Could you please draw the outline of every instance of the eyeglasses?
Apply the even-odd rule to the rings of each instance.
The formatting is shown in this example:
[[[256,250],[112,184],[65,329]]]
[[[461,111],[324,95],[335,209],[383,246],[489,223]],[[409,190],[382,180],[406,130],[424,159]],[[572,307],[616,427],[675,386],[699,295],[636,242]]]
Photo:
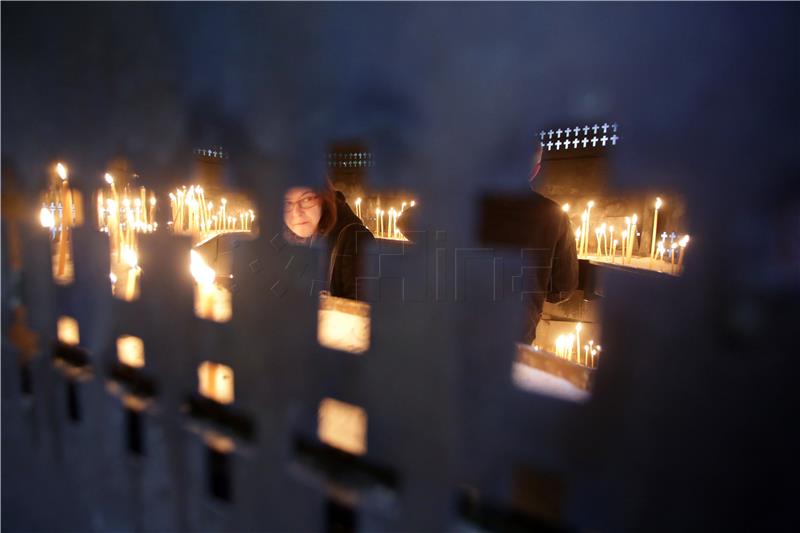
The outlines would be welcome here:
[[[292,212],[295,205],[297,205],[300,209],[304,211],[312,208],[318,205],[320,200],[319,196],[315,195],[306,196],[295,202],[287,200],[285,202],[285,207],[284,205],[285,212]]]

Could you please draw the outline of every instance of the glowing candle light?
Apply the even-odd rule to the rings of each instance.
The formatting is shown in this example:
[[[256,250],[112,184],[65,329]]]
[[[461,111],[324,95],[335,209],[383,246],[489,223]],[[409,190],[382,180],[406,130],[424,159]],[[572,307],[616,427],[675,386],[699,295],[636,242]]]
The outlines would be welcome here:
[[[138,276],[138,255],[134,249],[127,247],[122,249],[122,255],[123,259],[129,268],[127,276],[127,280],[125,294],[125,300],[131,301],[135,296],[136,280]]]
[[[566,213],[568,213],[570,209],[570,204],[568,203],[566,203],[562,205],[562,211]]]
[[[140,226],[144,226],[147,222],[146,218],[147,212],[146,214],[147,204],[146,191],[145,187],[140,187],[140,193],[137,206],[140,210],[137,214],[137,222]]]
[[[363,198],[359,197],[355,200],[356,214],[360,219],[361,217],[361,209],[362,199]]]
[[[66,234],[68,230],[68,225],[71,221],[72,217],[72,209],[68,185],[67,181],[68,177],[66,168],[60,161],[56,166],[56,174],[61,178],[59,193],[62,208],[60,224],[60,233],[58,249],[57,278],[63,277],[66,266],[67,252],[67,243]]]
[[[128,366],[135,368],[140,368],[144,367],[144,347],[142,339],[138,337],[128,335],[124,335],[117,338],[117,357],[120,362]]]
[[[566,336],[565,341],[565,355],[568,360],[572,361],[572,348],[575,342],[575,335],[571,333]],[[579,350],[576,355],[576,360],[579,360],[580,352],[579,354]]]
[[[682,271],[681,270],[685,252],[685,249],[688,243],[690,238],[688,234],[679,240],[679,244],[681,249],[680,252],[678,264],[678,272]]]
[[[628,236],[628,245],[626,253],[627,260],[630,263],[632,257],[633,247],[634,241],[636,237],[636,228],[638,217],[636,214],[633,214],[631,218],[631,223],[630,230]]]
[[[57,337],[60,342],[72,346],[76,346],[80,343],[79,326],[77,320],[72,317],[61,315],[57,321]]]
[[[671,273],[674,274],[675,272],[675,257],[676,251],[678,247],[678,243],[673,242],[671,245]]]
[[[584,253],[588,255],[588,232],[590,227],[591,215],[591,209],[594,207],[595,203],[592,199],[587,203],[587,207],[586,211],[587,215],[586,220],[586,226],[587,238],[585,244],[585,248]]]
[[[582,323],[578,322],[576,325],[575,329],[576,331],[575,335],[576,339],[576,360],[580,361],[580,352],[581,352],[580,348],[581,344],[580,339],[580,333],[582,330]]]
[[[155,222],[155,217],[154,212],[155,214],[156,199],[155,195],[151,192],[150,203],[149,214],[148,221],[149,219],[149,224],[154,224]]]
[[[576,250],[579,251],[579,245],[581,234],[581,228],[577,228],[575,231],[575,240]]]
[[[603,251],[604,255],[608,255],[608,242],[606,234],[607,227],[606,223],[602,223],[600,227],[601,236],[603,245]]]
[[[609,225],[609,241],[611,244],[611,252],[612,258],[613,260],[614,246],[615,248],[614,231],[615,229],[613,225]]]
[[[597,246],[596,255],[599,256],[601,255],[601,230],[598,226],[595,230],[596,240]]]
[[[656,244],[657,226],[658,216],[659,210],[662,205],[662,200],[658,196],[655,203],[655,209],[651,242],[651,248],[650,257],[653,258],[655,257]]]
[[[53,214],[48,207],[42,207],[40,211],[40,222],[43,227],[51,229],[55,226],[55,219]]]
[[[415,208],[416,202],[412,200],[409,205],[413,208],[414,206]]]
[[[581,239],[578,253],[581,255],[585,255],[585,244],[587,237],[588,214],[587,211],[584,211],[581,216],[582,223],[580,233]]]

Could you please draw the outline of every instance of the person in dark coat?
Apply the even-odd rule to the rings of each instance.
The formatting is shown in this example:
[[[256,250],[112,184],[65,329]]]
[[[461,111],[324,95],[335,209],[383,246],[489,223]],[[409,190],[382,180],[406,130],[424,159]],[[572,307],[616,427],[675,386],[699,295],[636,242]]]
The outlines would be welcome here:
[[[342,193],[333,189],[329,181],[324,190],[320,191],[305,187],[293,187],[286,192],[284,218],[287,229],[287,240],[296,243],[311,243],[320,238],[326,238],[329,257],[329,267],[327,272],[330,295],[352,299],[365,299],[363,283],[359,285],[357,281],[364,271],[363,261],[368,247],[374,240],[371,233],[349,207]]]
[[[533,190],[533,182],[541,167],[542,151],[541,145],[537,141],[532,168],[528,178],[531,192],[524,195],[505,196],[486,199],[484,205],[484,222],[481,227],[481,241],[522,247],[523,274],[521,281],[521,290],[527,313],[521,338],[525,343],[531,344],[535,338],[536,329],[542,314],[545,300],[552,303],[559,303],[568,300],[578,285],[578,261],[574,235],[568,216],[559,205]]]

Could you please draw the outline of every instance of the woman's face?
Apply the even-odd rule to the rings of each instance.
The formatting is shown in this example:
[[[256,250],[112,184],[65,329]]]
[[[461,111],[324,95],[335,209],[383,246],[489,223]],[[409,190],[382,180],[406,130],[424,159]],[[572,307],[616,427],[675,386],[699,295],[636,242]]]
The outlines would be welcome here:
[[[321,203],[321,199],[312,189],[304,187],[295,187],[288,190],[285,197],[285,203],[284,220],[286,225],[293,233],[302,238],[307,238],[315,234],[322,214]]]

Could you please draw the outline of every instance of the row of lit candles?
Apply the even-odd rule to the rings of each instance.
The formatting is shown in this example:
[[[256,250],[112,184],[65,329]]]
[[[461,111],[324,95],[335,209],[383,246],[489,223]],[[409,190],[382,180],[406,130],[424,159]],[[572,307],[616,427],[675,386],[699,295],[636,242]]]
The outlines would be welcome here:
[[[591,368],[595,368],[597,361],[602,350],[601,346],[591,339],[585,344],[581,345],[581,332],[583,328],[582,323],[578,322],[575,327],[575,333],[557,335],[553,352],[557,357]],[[533,344],[535,350],[540,351],[543,347]]]
[[[595,228],[596,256],[608,258],[615,262],[618,247],[620,240],[614,238],[615,230],[614,226],[603,223]],[[575,230],[575,240],[578,256],[589,256],[592,248],[588,234],[590,226],[591,211],[595,204],[594,200],[589,202],[581,215],[581,227]],[[625,218],[626,228],[620,233],[621,243],[620,256],[622,263],[630,262],[633,255],[633,244],[637,235],[638,215],[634,214]],[[654,215],[650,257],[651,261],[659,256],[662,260],[665,249],[664,244],[667,233],[662,233],[662,240],[657,243],[655,237],[657,229],[659,211],[663,204],[659,196],[654,203],[655,211]],[[679,271],[683,261],[684,250],[689,241],[690,236],[686,235],[676,243],[672,240],[671,249],[672,271],[675,271],[674,255],[677,248],[681,248],[678,264]],[[569,212],[570,204],[562,204],[562,211]]]
[[[230,214],[227,199],[223,197],[215,214],[213,201],[207,201],[204,189],[198,185],[188,187],[184,186],[169,194],[171,209],[173,231],[179,232],[198,233],[232,231],[251,231],[255,215],[254,210],[250,209]]]
[[[68,181],[68,170],[60,161],[55,167],[55,181],[48,191],[45,197],[45,203],[40,210],[40,224],[51,231],[55,249],[55,261],[53,265],[53,275],[56,282],[66,284],[72,281],[71,257],[69,239],[69,231],[72,226],[80,225],[82,221],[82,198],[80,193],[70,188]]]
[[[409,202],[402,202],[399,210],[392,206],[387,210],[379,208],[375,208],[375,236],[379,238],[398,239],[404,239],[403,235],[397,227],[397,221],[403,213],[407,207],[415,208],[416,202],[412,200]],[[358,197],[354,203],[356,214],[359,218],[363,220],[362,203],[362,198]]]

